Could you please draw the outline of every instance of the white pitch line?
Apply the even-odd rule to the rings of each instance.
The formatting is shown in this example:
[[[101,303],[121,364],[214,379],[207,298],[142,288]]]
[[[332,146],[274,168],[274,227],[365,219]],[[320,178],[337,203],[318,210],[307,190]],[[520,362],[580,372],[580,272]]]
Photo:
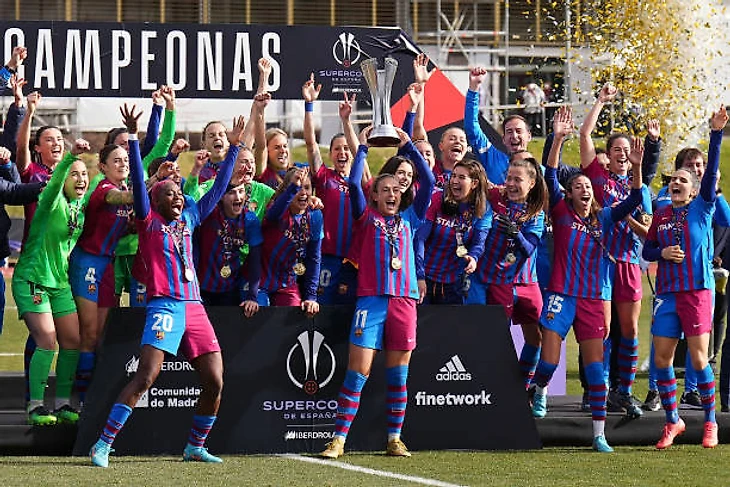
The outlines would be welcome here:
[[[294,460],[322,465],[329,466],[371,475],[395,479],[437,487],[465,487],[458,484],[454,484],[432,479],[402,474],[362,467],[346,463],[309,457],[296,454],[282,454],[277,456]]]
[[[0,356],[3,357],[12,357],[25,355],[22,353],[0,353]]]

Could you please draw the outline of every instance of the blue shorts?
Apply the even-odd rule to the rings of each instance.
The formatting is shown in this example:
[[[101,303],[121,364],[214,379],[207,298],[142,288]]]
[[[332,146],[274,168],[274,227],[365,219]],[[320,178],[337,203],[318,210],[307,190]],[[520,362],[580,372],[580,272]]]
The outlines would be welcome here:
[[[102,256],[91,254],[76,246],[71,254],[69,265],[69,281],[71,286],[71,290],[74,297],[82,297],[97,304],[99,297],[99,287],[102,277],[112,260],[110,256]]]
[[[603,339],[605,332],[605,301],[597,299],[588,299],[575,297],[549,291],[545,299],[540,319],[540,323],[543,327],[556,333],[564,340],[572,326],[574,329],[574,333],[578,342],[591,339]]]
[[[343,258],[332,255],[323,255],[321,261],[320,276],[318,294],[318,302],[321,304],[350,304],[355,303],[357,287],[356,274],[349,272],[343,272]]]
[[[147,305],[146,322],[142,337],[141,346],[149,345],[157,349],[176,355],[181,347],[184,356],[190,361],[206,353],[219,352],[220,348],[215,333],[202,304],[198,301],[181,301],[166,297],[156,297]]]
[[[417,321],[416,300],[411,298],[386,296],[367,296],[358,298],[351,328],[350,339],[352,344],[365,348],[379,350],[391,350],[408,351],[416,348],[416,327]]]
[[[702,290],[660,294],[655,297],[654,302],[652,327],[651,328],[652,335],[671,338],[680,338],[683,333],[687,336],[696,336],[711,332],[713,324],[712,316],[714,293],[707,289]]]
[[[467,291],[466,304],[477,304],[488,305],[488,289],[489,285],[482,282],[480,279],[473,275],[470,275],[466,282]]]

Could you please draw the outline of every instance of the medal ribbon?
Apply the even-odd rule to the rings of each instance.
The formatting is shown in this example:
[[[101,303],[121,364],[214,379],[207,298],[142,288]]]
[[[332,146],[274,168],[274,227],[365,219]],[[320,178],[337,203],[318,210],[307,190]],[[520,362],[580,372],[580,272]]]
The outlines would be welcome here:
[[[291,231],[292,239],[295,245],[296,258],[298,263],[303,263],[305,251],[310,235],[310,231],[309,212],[305,210],[299,219],[292,217]]]
[[[677,211],[673,211],[671,225],[672,223],[672,233],[674,237],[676,245],[682,246],[682,237],[684,226],[688,213],[688,208],[686,207],[682,209]]]
[[[403,228],[403,224],[400,215],[396,214],[392,220],[384,219],[383,220],[375,219],[374,224],[382,230],[391,248],[391,258],[397,258],[399,254],[399,237]]]

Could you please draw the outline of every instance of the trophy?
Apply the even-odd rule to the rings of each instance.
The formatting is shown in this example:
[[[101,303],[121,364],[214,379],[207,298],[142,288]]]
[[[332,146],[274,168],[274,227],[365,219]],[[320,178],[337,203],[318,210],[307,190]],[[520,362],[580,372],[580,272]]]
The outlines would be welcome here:
[[[392,123],[390,108],[390,97],[398,63],[393,57],[385,57],[385,70],[378,69],[378,60],[374,58],[364,60],[360,65],[371,95],[373,111],[373,129],[368,138],[369,145],[377,147],[392,147],[400,145],[400,138]]]

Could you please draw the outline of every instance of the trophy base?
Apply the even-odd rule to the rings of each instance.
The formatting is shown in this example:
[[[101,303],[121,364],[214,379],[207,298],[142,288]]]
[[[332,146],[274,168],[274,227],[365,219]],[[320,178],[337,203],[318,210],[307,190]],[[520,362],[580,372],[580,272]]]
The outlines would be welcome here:
[[[396,138],[385,136],[381,136],[377,137],[368,138],[368,142],[371,147],[397,147],[401,142],[400,138]]]

